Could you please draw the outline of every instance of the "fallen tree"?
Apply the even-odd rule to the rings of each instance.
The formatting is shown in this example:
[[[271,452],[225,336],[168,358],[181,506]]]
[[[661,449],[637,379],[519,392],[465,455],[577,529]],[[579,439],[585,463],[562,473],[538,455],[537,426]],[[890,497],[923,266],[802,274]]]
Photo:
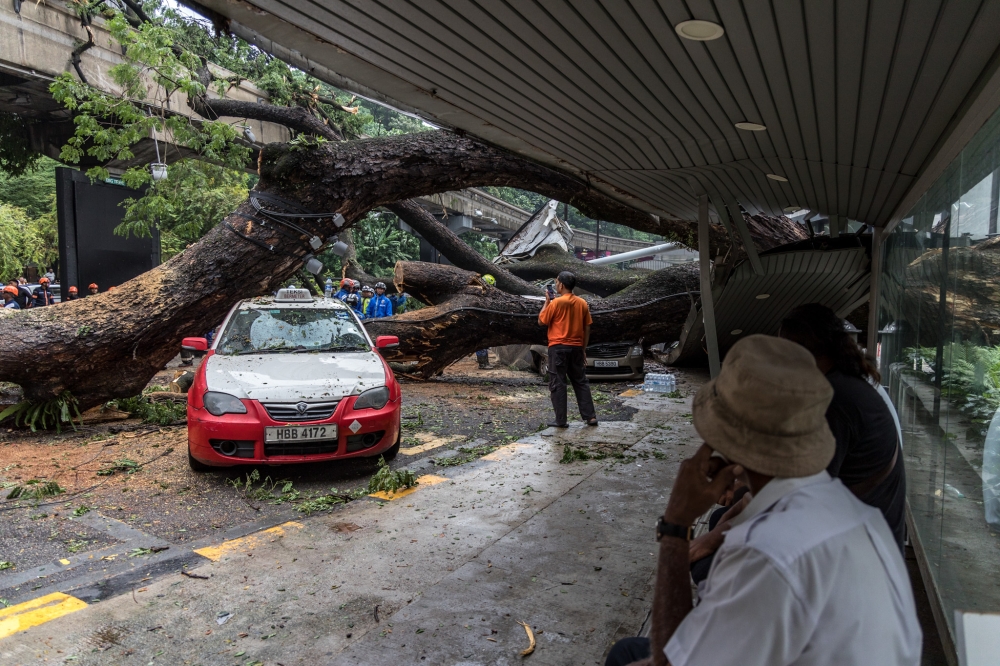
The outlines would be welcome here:
[[[365,323],[370,335],[394,335],[400,337],[401,347],[384,353],[388,361],[416,362],[415,373],[428,377],[478,349],[509,344],[546,344],[546,329],[538,324],[537,317],[544,301],[510,294],[485,284],[476,273],[455,267],[417,262],[398,262],[395,272],[396,286],[433,305],[418,311]],[[646,345],[677,340],[686,317],[698,296],[699,275],[697,265],[691,262],[654,272],[608,299],[590,299],[593,323],[591,343],[642,339]]]
[[[312,250],[307,242],[314,235],[326,242],[374,208],[424,194],[484,185],[508,185],[537,191],[547,196],[572,201],[580,208],[615,222],[635,223],[639,217],[662,233],[688,234],[683,222],[661,221],[627,207],[571,177],[477,141],[441,131],[407,135],[309,146],[280,144],[268,145],[259,155],[260,180],[253,195],[265,212],[287,214],[291,218],[264,215],[248,200],[199,241],[169,261],[119,287],[126,299],[107,293],[51,307],[15,312],[5,311],[0,319],[0,350],[7,359],[33,358],[31,363],[11,362],[0,365],[0,380],[20,384],[27,399],[43,402],[69,391],[84,409],[114,398],[135,395],[176,354],[182,336],[201,335],[219,323],[229,308],[241,299],[273,291],[299,269]],[[725,231],[712,235],[718,244],[726,240]],[[469,329],[469,340],[475,339],[477,329]]]

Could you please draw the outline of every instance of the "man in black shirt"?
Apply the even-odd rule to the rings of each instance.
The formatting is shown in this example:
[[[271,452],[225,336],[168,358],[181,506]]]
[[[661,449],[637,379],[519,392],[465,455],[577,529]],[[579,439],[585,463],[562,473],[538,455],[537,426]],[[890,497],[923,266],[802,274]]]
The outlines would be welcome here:
[[[836,439],[836,452],[827,470],[831,476],[838,478],[863,502],[881,510],[902,550],[904,538],[905,472],[895,422],[888,406],[871,384],[881,379],[873,363],[865,357],[851,335],[844,328],[843,321],[830,309],[818,304],[808,304],[793,309],[782,322],[779,335],[803,346],[813,354],[819,368],[834,389],[834,396],[826,413],[827,422]]]

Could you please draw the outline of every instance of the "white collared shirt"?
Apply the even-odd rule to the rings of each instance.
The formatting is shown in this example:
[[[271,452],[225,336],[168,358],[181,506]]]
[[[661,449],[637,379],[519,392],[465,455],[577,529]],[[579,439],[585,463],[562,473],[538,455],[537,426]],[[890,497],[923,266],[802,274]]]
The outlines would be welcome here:
[[[919,666],[921,650],[921,634],[905,564],[881,512],[860,502],[838,481],[824,472],[805,478],[773,478],[740,514],[716,555],[698,605],[684,618],[664,650],[672,666],[868,666],[872,665]]]

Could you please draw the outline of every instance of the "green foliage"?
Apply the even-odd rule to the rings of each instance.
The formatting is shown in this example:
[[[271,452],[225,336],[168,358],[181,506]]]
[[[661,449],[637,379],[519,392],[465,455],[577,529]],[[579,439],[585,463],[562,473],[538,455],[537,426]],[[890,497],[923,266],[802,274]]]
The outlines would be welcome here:
[[[492,261],[499,253],[499,248],[496,239],[489,236],[472,233],[466,233],[461,236],[462,240],[473,249],[487,259]]]
[[[141,464],[128,458],[120,458],[107,467],[100,469],[95,473],[99,476],[112,476],[117,472],[121,472],[125,474],[133,474],[141,469]]]
[[[446,458],[435,459],[435,463],[441,467],[458,466],[478,459],[483,456],[495,451],[498,447],[489,445],[483,445],[474,447],[461,447],[457,449],[459,455]]]
[[[148,395],[149,393],[165,390],[160,387],[151,387],[144,390],[143,394],[129,398],[118,399],[109,402],[108,406],[128,412],[133,417],[141,418],[144,422],[159,425],[172,425],[186,420],[186,403],[170,401],[156,402],[149,400]]]
[[[33,218],[23,209],[4,203],[0,203],[0,277],[6,281],[22,275],[25,267],[32,264],[42,267],[52,266],[58,257],[57,231],[54,211],[41,217]]]
[[[0,414],[0,422],[13,417],[15,426],[22,427],[26,425],[34,432],[40,429],[48,429],[55,427],[57,432],[61,432],[62,425],[67,422],[75,429],[73,422],[73,413],[79,420],[80,414],[76,400],[69,391],[63,391],[60,395],[54,398],[45,400],[24,400],[3,410]]]
[[[30,217],[36,218],[44,215],[54,210],[55,186],[55,169],[60,166],[59,162],[40,155],[37,168],[18,176],[13,176],[0,173],[0,202],[9,204],[25,210]]]
[[[66,491],[54,481],[44,481],[33,479],[25,482],[23,485],[14,486],[7,495],[6,499],[10,500],[15,499],[31,499],[36,500],[61,494]]]
[[[418,484],[412,471],[404,469],[400,470],[392,470],[381,455],[378,461],[378,469],[369,481],[368,488],[369,493],[385,492],[394,493],[398,490],[408,488]]]
[[[416,237],[399,229],[397,216],[387,213],[372,212],[367,215],[355,225],[352,230],[358,261],[370,273],[376,275],[385,275],[391,273],[397,261],[415,260],[419,258],[419,242]]]
[[[186,147],[204,159],[234,169],[243,169],[249,160],[250,148],[239,143],[240,129],[224,122],[206,120],[195,122],[185,116],[168,112],[165,100],[177,92],[194,98],[206,93],[206,86],[199,80],[200,58],[192,52],[174,48],[174,31],[168,26],[157,23],[144,23],[138,29],[132,28],[120,12],[116,12],[105,22],[114,40],[123,47],[123,61],[108,70],[109,77],[121,92],[117,94],[106,93],[76,80],[70,72],[59,75],[49,88],[55,100],[74,113],[75,133],[62,149],[61,159],[68,163],[78,163],[85,155],[102,162],[133,159],[132,145],[154,134],[166,138],[160,158],[165,161],[169,144]],[[136,188],[152,183],[150,170],[143,165],[130,167],[122,176],[126,185]],[[87,173],[93,178],[103,180],[109,176],[105,167],[92,167]],[[156,114],[146,109],[156,109]]]
[[[81,517],[86,514],[90,512],[92,508],[85,505],[82,505],[73,510],[72,515],[74,517]]]
[[[941,380],[942,396],[950,400],[982,428],[983,433],[1000,406],[1000,346],[979,346],[967,343],[949,343],[943,347],[943,364]],[[912,363],[925,364],[935,371],[936,349],[932,347],[912,347],[904,350],[904,356]]]
[[[115,230],[118,235],[150,236],[155,221],[160,233],[161,255],[165,261],[199,239],[246,199],[253,177],[244,172],[193,159],[184,159],[170,165],[167,178],[154,183],[140,199],[128,199],[122,204],[128,207],[123,222]]]
[[[595,456],[582,449],[574,448],[569,445],[565,445],[564,448],[563,455],[559,462],[562,464],[568,464],[577,461],[583,461],[597,458],[605,456]]]
[[[292,481],[284,480],[272,480],[269,476],[261,480],[259,471],[255,469],[243,478],[230,479],[225,482],[232,487],[247,501],[267,502],[273,506],[287,503],[294,504],[296,511],[309,515],[317,512],[329,510],[337,506],[354,500],[367,493],[365,487],[349,491],[340,491],[336,488],[331,488],[330,493],[303,497],[299,490],[295,489]]]
[[[29,121],[14,113],[8,112],[0,112],[0,172],[16,177],[30,172],[38,167],[39,155],[31,150],[29,139],[28,125]]]
[[[0,571],[11,569],[15,568],[15,564],[9,561],[0,561]]]

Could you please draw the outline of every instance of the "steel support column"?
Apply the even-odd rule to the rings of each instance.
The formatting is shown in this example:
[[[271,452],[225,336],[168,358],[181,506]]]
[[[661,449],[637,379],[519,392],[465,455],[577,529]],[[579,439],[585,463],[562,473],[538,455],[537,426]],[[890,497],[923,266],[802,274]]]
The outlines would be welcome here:
[[[710,246],[709,241],[709,206],[707,194],[700,194],[699,200],[698,248],[699,254],[701,298],[704,328],[706,338],[710,372],[712,379],[718,375],[720,368],[720,360],[712,291]]]
[[[873,227],[870,272],[870,281],[868,327],[866,342],[867,353],[874,358],[877,352],[877,338],[879,326],[879,319],[878,314],[880,302],[880,276],[882,268],[883,242],[883,229],[879,227]]]

